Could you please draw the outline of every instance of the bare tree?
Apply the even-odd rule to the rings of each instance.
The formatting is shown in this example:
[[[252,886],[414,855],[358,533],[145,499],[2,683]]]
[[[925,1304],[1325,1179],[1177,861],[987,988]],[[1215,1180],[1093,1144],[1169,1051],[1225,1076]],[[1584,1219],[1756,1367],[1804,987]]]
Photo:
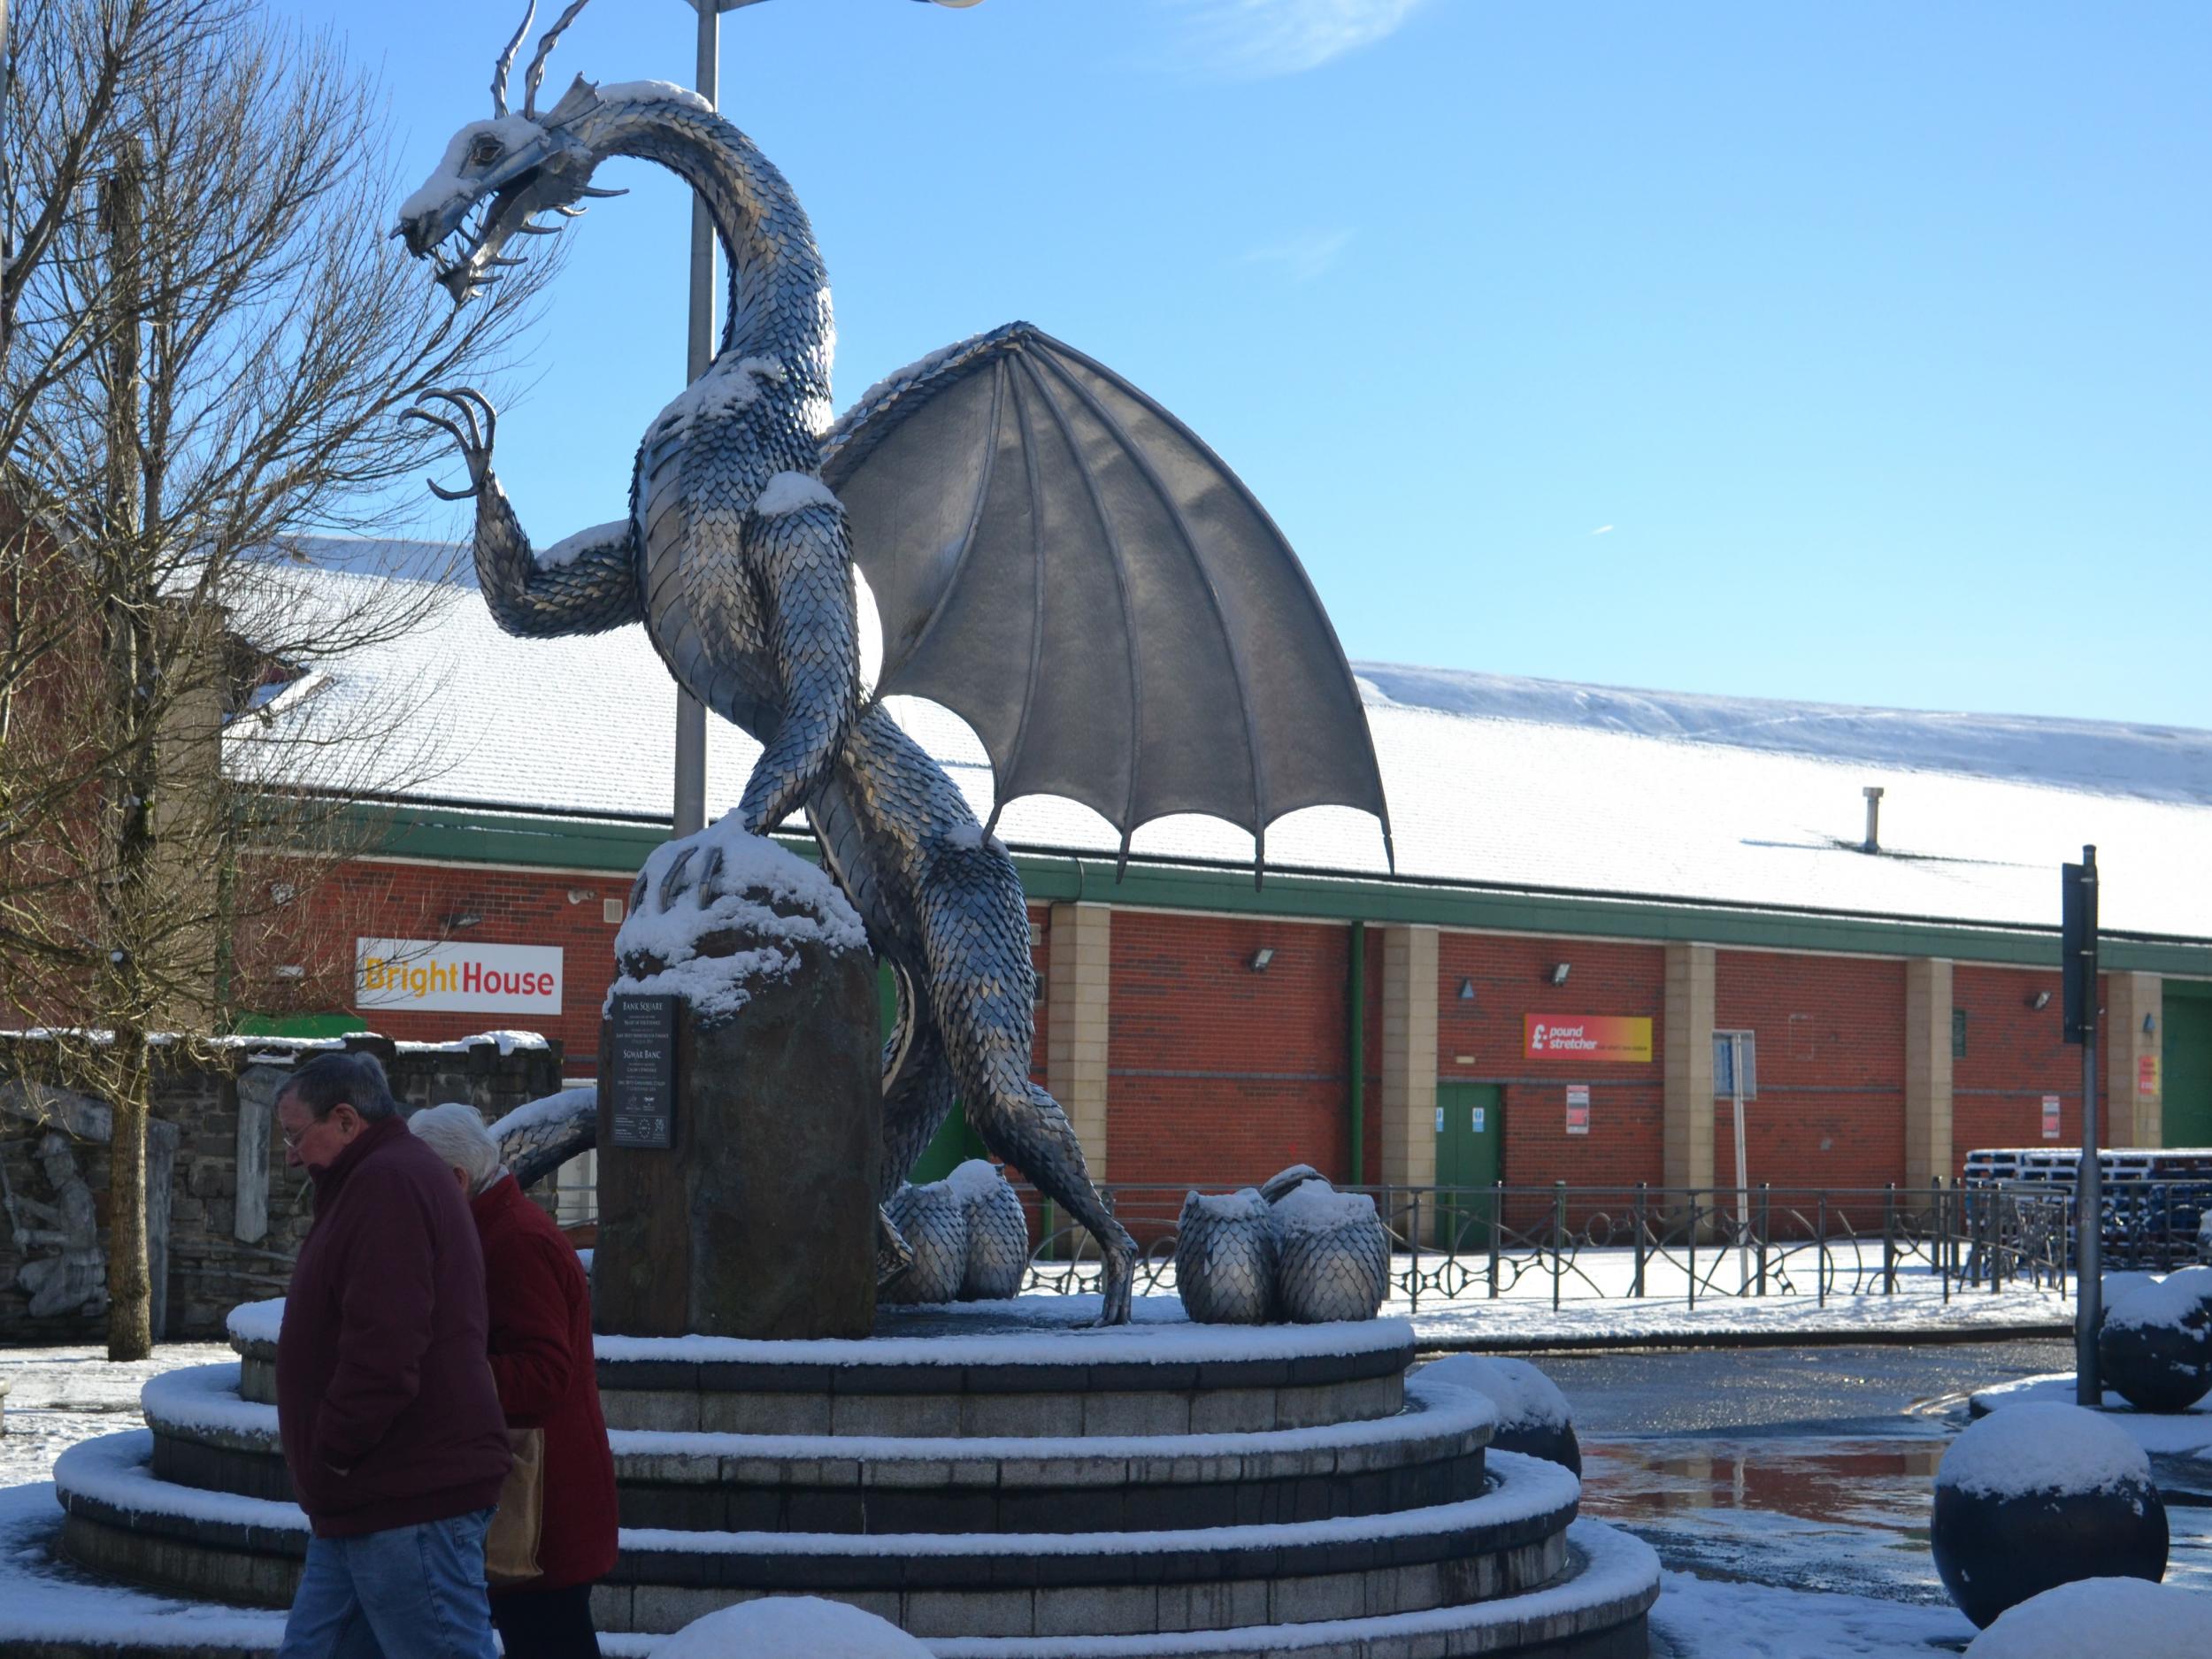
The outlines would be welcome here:
[[[8,152],[24,158],[0,208],[19,227],[0,298],[0,1018],[72,1027],[47,1079],[112,1103],[110,1356],[135,1358],[150,1348],[143,1152],[152,1071],[174,1033],[217,1030],[239,1002],[238,965],[259,934],[283,933],[325,873],[351,850],[349,803],[419,778],[428,734],[410,733],[409,710],[346,695],[345,658],[418,628],[451,588],[317,568],[311,534],[390,530],[397,483],[429,459],[425,429],[396,416],[439,384],[491,373],[545,272],[459,313],[383,234],[398,189],[384,160],[374,88],[348,69],[332,43],[274,28],[241,0],[18,0]],[[312,980],[255,989],[263,1006],[276,992],[330,999]]]

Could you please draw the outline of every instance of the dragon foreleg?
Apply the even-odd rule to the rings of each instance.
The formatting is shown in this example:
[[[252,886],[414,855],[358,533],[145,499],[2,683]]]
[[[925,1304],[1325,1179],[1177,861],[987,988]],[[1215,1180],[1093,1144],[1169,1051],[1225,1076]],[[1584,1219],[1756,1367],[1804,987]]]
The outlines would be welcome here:
[[[497,412],[487,398],[469,388],[427,392],[426,396],[448,406],[449,416],[419,405],[403,416],[436,426],[453,438],[468,472],[469,485],[455,491],[432,482],[430,488],[443,500],[476,500],[472,553],[480,590],[498,626],[511,635],[538,637],[597,633],[641,619],[642,613],[631,523],[627,518],[581,531],[541,553],[535,552],[491,465]]]

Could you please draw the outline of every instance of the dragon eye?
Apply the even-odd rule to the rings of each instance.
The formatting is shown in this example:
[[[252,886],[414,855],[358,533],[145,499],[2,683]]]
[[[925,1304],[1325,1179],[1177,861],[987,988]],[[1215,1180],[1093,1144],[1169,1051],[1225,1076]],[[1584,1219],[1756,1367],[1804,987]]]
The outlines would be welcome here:
[[[480,134],[472,142],[469,155],[470,165],[480,167],[488,166],[496,162],[503,152],[503,146],[499,139],[490,134]]]

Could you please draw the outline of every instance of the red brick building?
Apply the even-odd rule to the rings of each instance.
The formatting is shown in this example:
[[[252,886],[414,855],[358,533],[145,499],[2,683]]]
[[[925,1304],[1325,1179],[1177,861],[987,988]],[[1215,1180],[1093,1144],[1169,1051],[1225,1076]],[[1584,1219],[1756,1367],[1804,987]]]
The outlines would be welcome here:
[[[1171,819],[1140,832],[1126,875],[1116,880],[1113,833],[1084,809],[1055,800],[1010,803],[1000,823],[1027,884],[1041,984],[1037,1063],[1112,1185],[1245,1183],[1302,1160],[1342,1180],[1402,1185],[1734,1186],[1729,1033],[1747,1044],[1745,1143],[1750,1179],[1784,1187],[1863,1187],[1955,1177],[1969,1148],[2073,1141],[2081,1108],[2080,1050],[2061,1042],[2056,928],[2060,864],[2100,846],[2106,972],[2100,1079],[2108,1145],[2212,1145],[2212,736],[2062,721],[1945,717],[1627,693],[1439,672],[1363,667],[1399,853],[1392,872],[1372,819],[1329,808],[1297,814],[1270,830],[1270,872],[1256,891],[1246,836],[1213,822]],[[444,1039],[495,1025],[529,1026],[564,1042],[572,1075],[589,1075],[614,935],[634,873],[668,826],[673,694],[637,631],[555,642],[506,640],[464,590],[438,626],[337,676],[342,697],[418,690],[442,758],[435,776],[364,812],[373,848],[342,873],[342,912],[386,940],[440,948],[457,962],[488,946],[558,972],[558,1001],[381,999],[357,987],[342,1016],[403,1038]],[[990,772],[973,735],[941,710],[918,704],[899,713],[985,809]],[[710,739],[710,810],[733,804],[754,749],[718,725]],[[1871,851],[1863,789],[1884,790]],[[324,940],[314,949],[360,955],[353,940]]]

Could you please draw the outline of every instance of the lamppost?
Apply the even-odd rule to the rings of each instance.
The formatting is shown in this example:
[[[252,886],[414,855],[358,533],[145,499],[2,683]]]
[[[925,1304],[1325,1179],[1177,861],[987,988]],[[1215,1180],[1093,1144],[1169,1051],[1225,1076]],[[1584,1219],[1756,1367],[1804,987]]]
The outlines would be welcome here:
[[[673,792],[673,831],[677,838],[694,833],[705,826],[705,708],[699,700],[680,687],[677,703]],[[695,196],[692,219],[687,382],[698,380],[711,364],[714,349],[712,311],[715,265],[715,230],[703,197]],[[718,107],[718,54],[719,15],[760,0],[688,0],[697,14],[695,90],[712,106]],[[933,0],[934,4],[964,10],[979,0]],[[4,48],[5,0],[0,0],[0,50]]]

